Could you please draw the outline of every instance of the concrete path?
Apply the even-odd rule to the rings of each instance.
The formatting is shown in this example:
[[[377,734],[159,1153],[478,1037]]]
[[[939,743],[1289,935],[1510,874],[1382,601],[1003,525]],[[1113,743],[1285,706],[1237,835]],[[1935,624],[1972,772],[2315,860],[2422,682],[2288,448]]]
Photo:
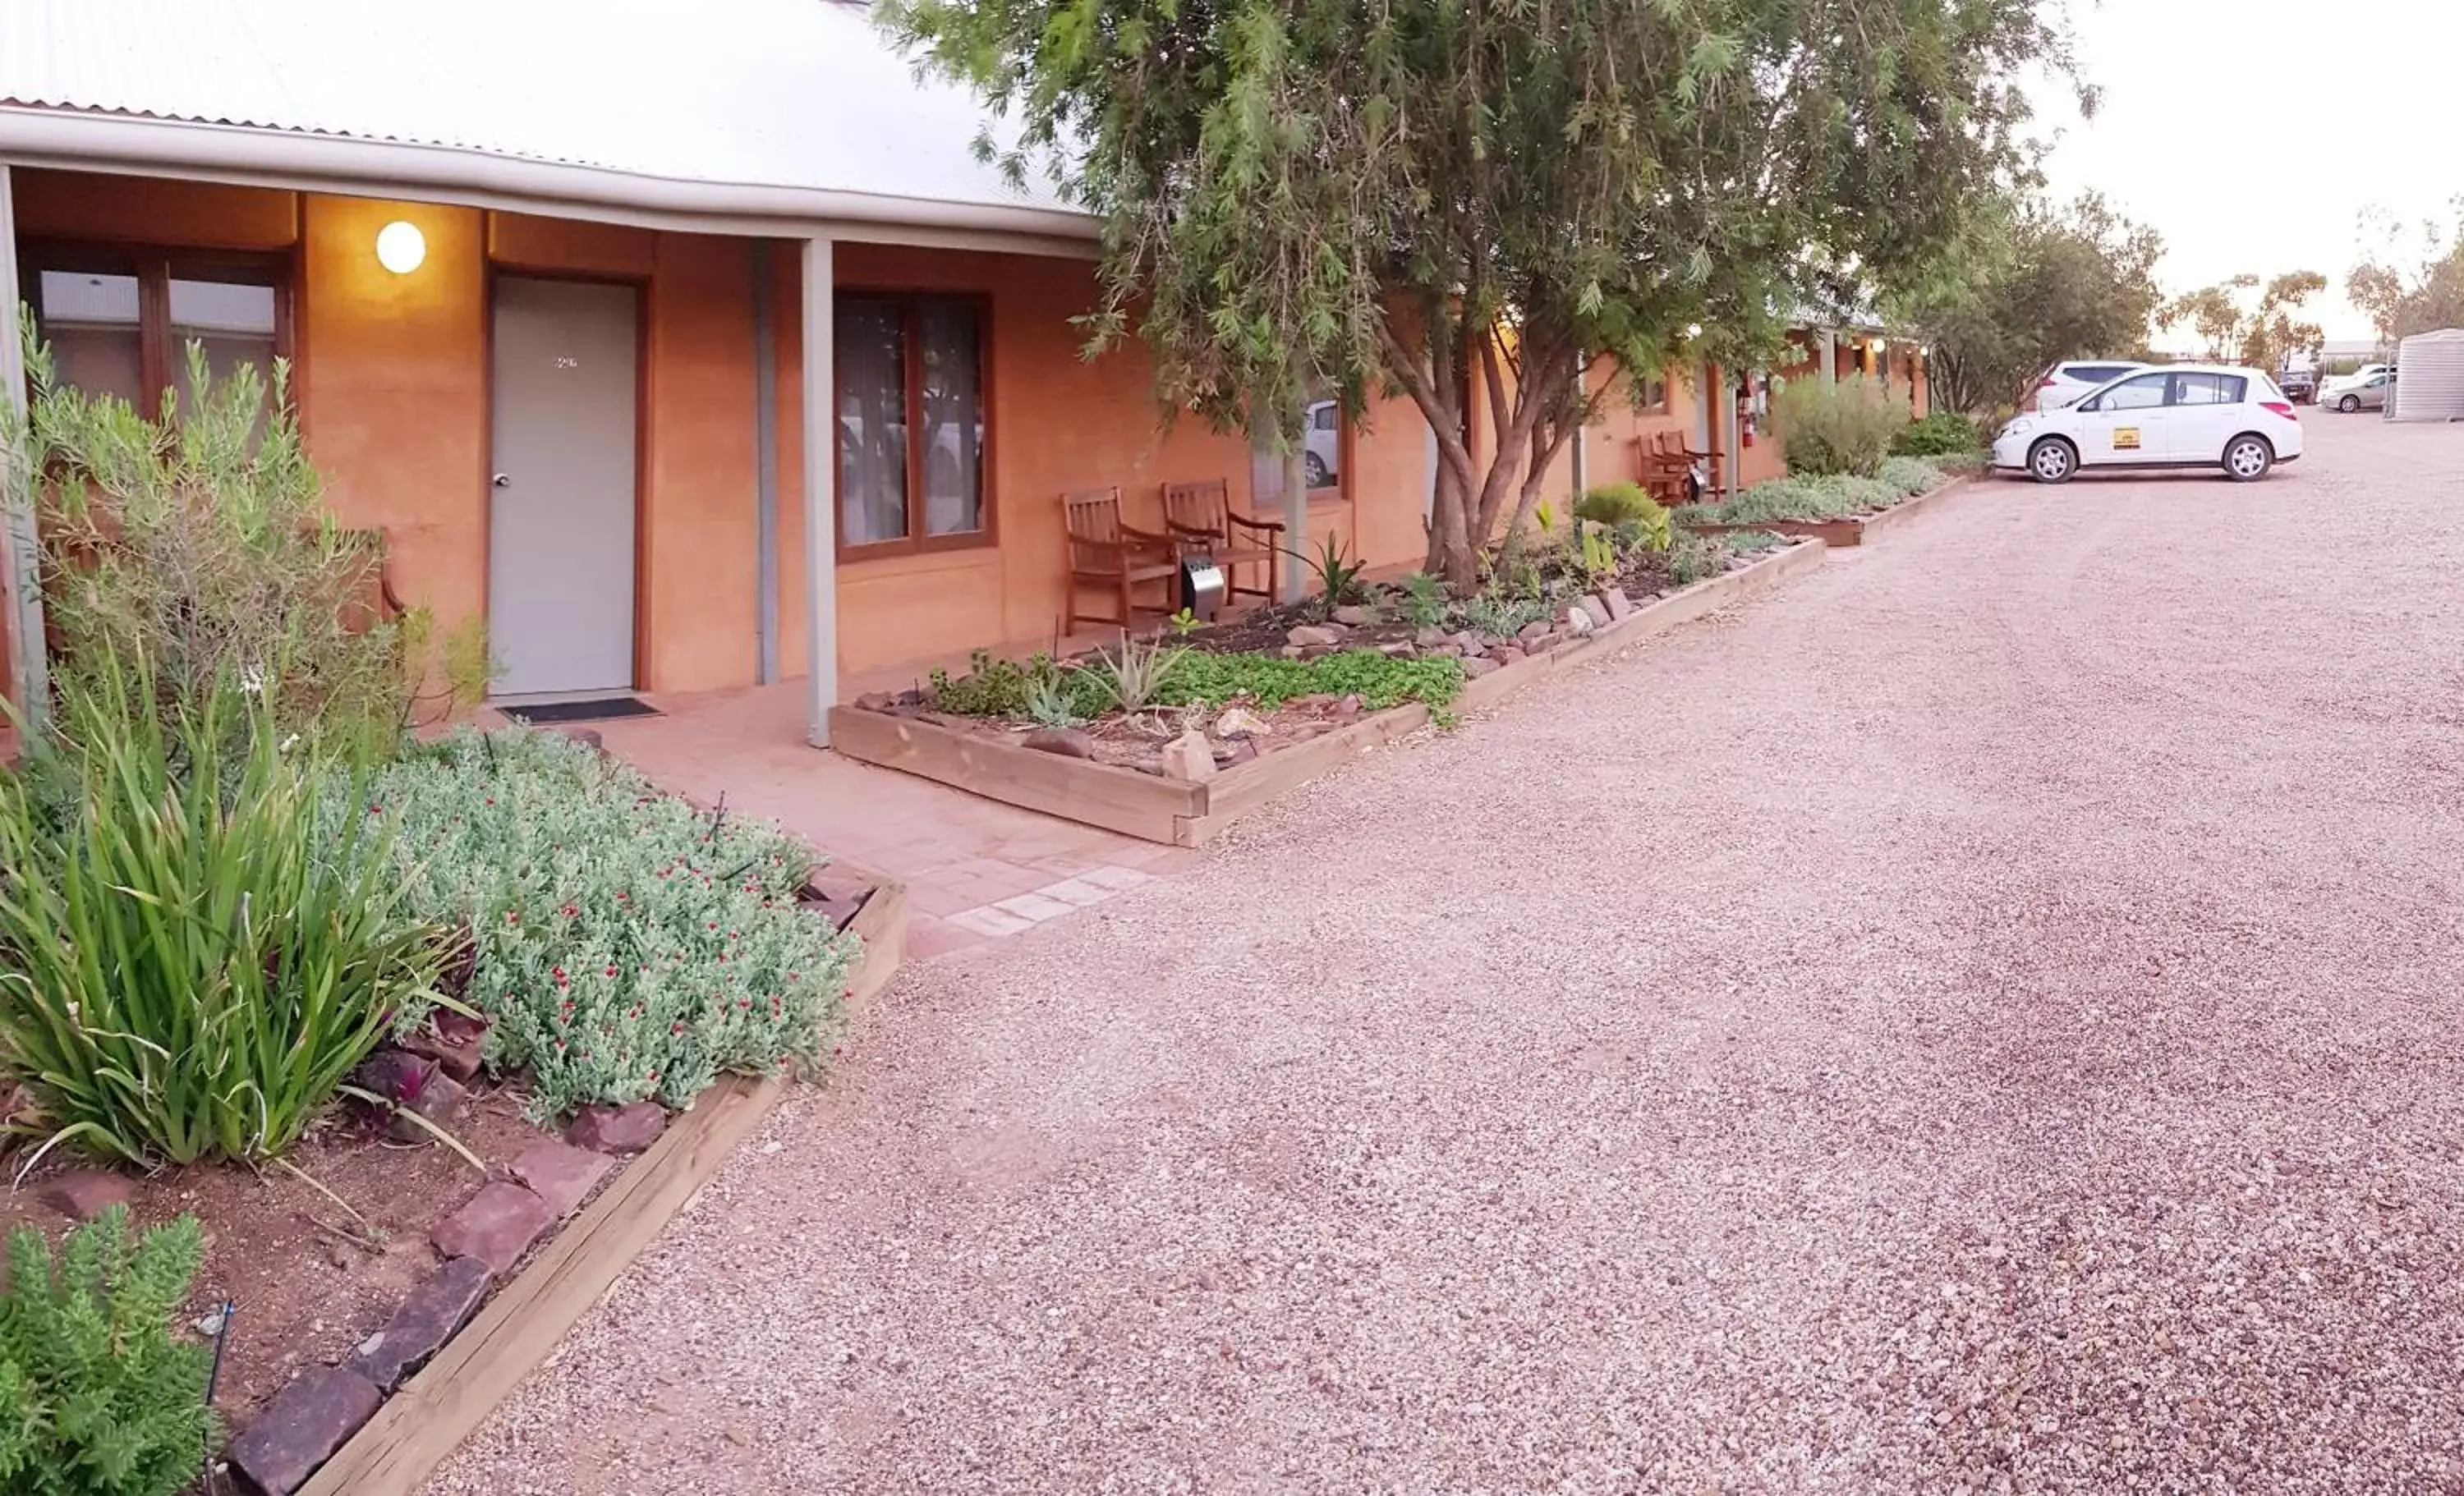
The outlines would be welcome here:
[[[1989,488],[1768,601],[1662,640],[1320,783],[1174,874],[1068,919],[913,969],[853,1036],[836,1083],[786,1108],[432,1487],[437,1493],[860,1492],[2422,1491],[2464,1481],[2464,433],[2310,414],[2313,456],[2255,489],[2199,478]]]

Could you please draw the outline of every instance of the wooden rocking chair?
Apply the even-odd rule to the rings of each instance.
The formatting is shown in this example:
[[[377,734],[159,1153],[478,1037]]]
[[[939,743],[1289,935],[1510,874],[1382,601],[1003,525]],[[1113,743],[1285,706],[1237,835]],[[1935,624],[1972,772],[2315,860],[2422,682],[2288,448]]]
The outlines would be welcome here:
[[[1273,603],[1277,598],[1284,526],[1281,522],[1254,519],[1230,511],[1226,482],[1220,479],[1165,484],[1163,495],[1168,533],[1182,551],[1203,551],[1224,569],[1227,600],[1247,594]],[[1239,585],[1239,566],[1263,561],[1266,574],[1264,587]]]
[[[1119,490],[1115,488],[1064,494],[1065,519],[1068,556],[1068,620],[1072,626],[1082,622],[1111,624],[1128,630],[1138,610],[1168,616],[1177,608],[1178,557],[1167,538],[1130,527],[1121,518]],[[1101,615],[1081,611],[1080,593],[1087,588],[1112,595],[1117,605],[1116,613]],[[1160,582],[1165,600],[1160,604],[1139,604],[1134,597],[1138,588]]]

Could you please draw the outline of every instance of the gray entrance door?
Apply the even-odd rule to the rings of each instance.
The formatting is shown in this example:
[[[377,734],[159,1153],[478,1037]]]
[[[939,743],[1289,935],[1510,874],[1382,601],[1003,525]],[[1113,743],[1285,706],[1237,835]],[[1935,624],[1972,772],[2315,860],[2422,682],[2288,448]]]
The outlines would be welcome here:
[[[636,482],[637,293],[629,287],[502,276],[494,284],[493,450],[490,523],[489,643],[502,669],[495,688],[502,695],[627,690],[632,687]]]

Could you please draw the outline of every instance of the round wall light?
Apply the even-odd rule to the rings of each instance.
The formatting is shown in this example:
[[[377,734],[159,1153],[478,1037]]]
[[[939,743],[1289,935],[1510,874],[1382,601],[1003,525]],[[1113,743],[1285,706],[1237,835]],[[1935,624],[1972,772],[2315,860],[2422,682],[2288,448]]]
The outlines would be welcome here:
[[[424,261],[426,250],[424,236],[419,229],[409,222],[397,220],[385,225],[376,237],[376,251],[379,261],[388,271],[397,275],[407,275],[416,270]]]

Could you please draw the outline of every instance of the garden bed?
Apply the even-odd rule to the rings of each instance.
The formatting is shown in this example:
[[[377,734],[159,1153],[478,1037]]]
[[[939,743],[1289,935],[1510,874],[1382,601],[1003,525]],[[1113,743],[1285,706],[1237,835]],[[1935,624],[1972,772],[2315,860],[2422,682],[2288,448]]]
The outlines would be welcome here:
[[[539,1359],[776,1101],[781,1082],[727,1076],[672,1119],[646,1102],[631,1121],[651,1136],[614,1136],[605,1111],[558,1131],[525,1121],[523,1088],[476,1076],[442,1125],[485,1166],[355,1105],[335,1110],[274,1169],[200,1164],[137,1177],[53,1151],[0,1200],[0,1229],[33,1227],[56,1244],[76,1220],[122,1203],[139,1228],[194,1215],[204,1226],[204,1264],[175,1323],[218,1348],[213,1401],[238,1456],[209,1469],[207,1491],[409,1491]],[[847,989],[850,1004],[866,1000],[890,979],[903,955],[907,902],[902,885],[836,865],[815,871],[802,902],[864,944]],[[499,1229],[470,1215],[482,1195],[517,1201],[527,1191],[548,1206],[549,1220]],[[473,1258],[517,1240],[507,1258],[473,1268]],[[25,1158],[0,1155],[12,1175]]]
[[[1974,481],[1971,475],[1955,474],[1927,491],[1868,514],[1812,519],[1776,519],[1757,522],[1719,523],[1681,515],[1679,522],[1696,535],[1725,535],[1758,530],[1790,537],[1821,539],[1828,547],[1842,548],[1862,545],[1869,537],[1897,527],[1949,499]]]
[[[1377,706],[1297,697],[1255,716],[1270,730],[1227,737],[1220,730],[1226,710],[1212,714],[1218,730],[1206,735],[1219,766],[1201,781],[1104,759],[1024,746],[1038,730],[988,718],[934,711],[923,693],[875,698],[833,709],[830,719],[832,748],[855,759],[915,774],[991,799],[1168,845],[1201,846],[1240,817],[1359,755],[1428,724],[1438,715],[1486,708],[1556,668],[1615,647],[1623,647],[1779,583],[1820,562],[1823,547],[1815,543],[1782,544],[1758,558],[1736,555],[1719,574],[1640,600],[1619,589],[1577,596],[1518,639],[1474,641],[1481,652],[1471,654],[1454,632],[1406,648],[1454,651],[1426,657],[1458,662],[1460,688],[1437,705],[1419,700]],[[1292,625],[1296,628],[1345,628],[1327,642],[1278,646],[1281,649],[1328,649],[1318,660],[1375,651],[1350,642],[1353,625]]]

